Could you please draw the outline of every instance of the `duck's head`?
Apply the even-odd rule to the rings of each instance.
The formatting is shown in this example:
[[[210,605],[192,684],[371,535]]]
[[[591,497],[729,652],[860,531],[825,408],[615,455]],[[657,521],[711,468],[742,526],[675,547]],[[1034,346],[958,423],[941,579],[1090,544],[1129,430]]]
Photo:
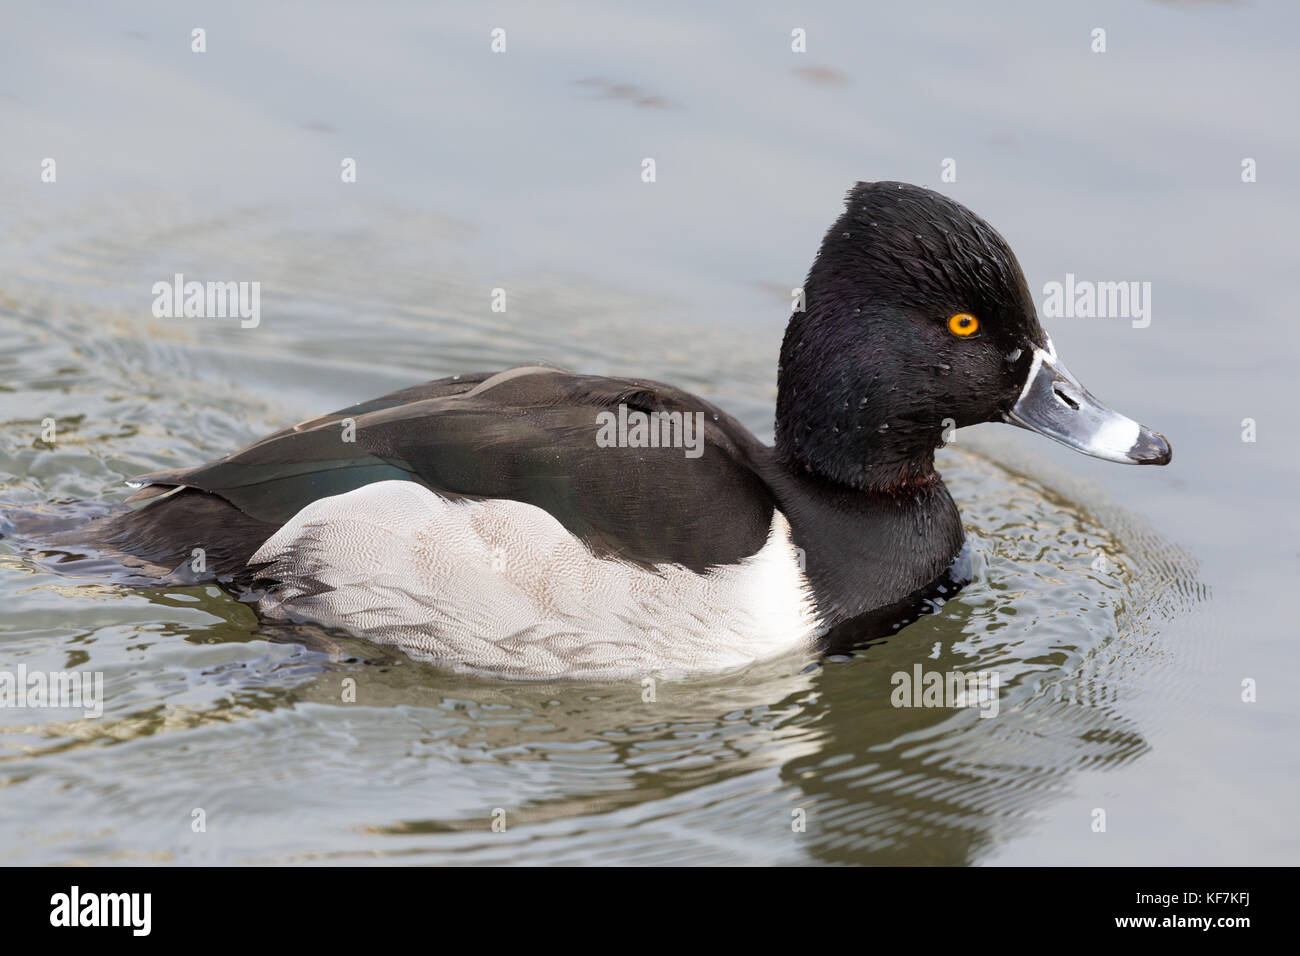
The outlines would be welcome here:
[[[1100,403],[1065,367],[1040,324],[1020,266],[1005,240],[988,224],[961,205],[933,191],[902,183],[860,183],[848,193],[845,211],[825,236],[804,287],[804,309],[793,314],[782,346],[777,409],[777,447],[788,463],[839,483],[877,491],[904,490],[914,483],[934,480],[933,453],[955,428],[985,422],[1006,422],[1035,431],[1088,455],[1129,464],[1167,464],[1172,455],[1167,439]]]

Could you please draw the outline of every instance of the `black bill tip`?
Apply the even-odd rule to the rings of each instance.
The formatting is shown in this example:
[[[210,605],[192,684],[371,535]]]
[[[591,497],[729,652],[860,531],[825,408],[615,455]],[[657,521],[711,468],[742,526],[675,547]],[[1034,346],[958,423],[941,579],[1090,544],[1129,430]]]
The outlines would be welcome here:
[[[1142,427],[1137,440],[1128,454],[1136,464],[1145,465],[1166,465],[1172,460],[1172,449],[1168,440],[1161,434]]]

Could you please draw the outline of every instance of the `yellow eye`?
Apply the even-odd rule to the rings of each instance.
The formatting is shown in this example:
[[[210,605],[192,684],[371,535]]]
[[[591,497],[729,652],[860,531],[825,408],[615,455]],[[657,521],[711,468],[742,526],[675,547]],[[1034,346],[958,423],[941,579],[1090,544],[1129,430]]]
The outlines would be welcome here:
[[[979,328],[979,320],[973,315],[966,313],[959,313],[950,317],[947,324],[951,333],[959,337],[968,337],[974,334]]]

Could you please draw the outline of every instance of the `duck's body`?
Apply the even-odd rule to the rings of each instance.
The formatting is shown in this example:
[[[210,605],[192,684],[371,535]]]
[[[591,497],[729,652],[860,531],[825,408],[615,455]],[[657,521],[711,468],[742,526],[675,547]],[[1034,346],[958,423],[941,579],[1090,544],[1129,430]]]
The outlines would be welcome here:
[[[727,669],[821,643],[860,617],[858,636],[906,616],[907,606],[877,619],[868,613],[898,604],[933,583],[947,588],[945,572],[963,544],[959,515],[942,483],[930,482],[904,495],[851,493],[781,467],[776,454],[727,413],[691,394],[650,381],[586,376],[550,367],[526,367],[438,380],[295,425],[215,463],[137,478],[138,498],[168,496],[106,522],[97,537],[131,563],[193,581],[197,548],[206,576],[266,591],[259,604],[264,613],[349,628],[379,642],[397,644],[415,657],[515,676],[592,676]],[[699,447],[597,444],[600,422],[618,421],[620,406],[628,414],[691,416],[703,426]]]
[[[262,590],[264,613],[335,624],[441,664],[525,677],[614,677],[633,673],[717,670],[896,627],[928,593],[962,584],[949,570],[964,544],[959,513],[933,466],[933,452],[953,426],[1011,420],[1106,458],[1159,464],[1169,459],[1164,440],[1096,403],[1060,365],[1036,318],[1013,255],[993,230],[950,199],[904,184],[859,184],[825,242],[806,284],[807,310],[793,316],[783,345],[775,448],[764,445],[727,413],[692,394],[658,383],[533,367],[441,379],[285,429],[228,457],[196,468],[141,477],[139,498],[167,496],[96,525],[89,538],[155,573],[205,574]]]

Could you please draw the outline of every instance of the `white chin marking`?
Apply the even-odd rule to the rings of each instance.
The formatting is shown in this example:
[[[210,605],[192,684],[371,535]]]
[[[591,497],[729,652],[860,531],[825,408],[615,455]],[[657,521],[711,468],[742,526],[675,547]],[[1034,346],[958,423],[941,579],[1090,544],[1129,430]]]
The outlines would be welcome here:
[[[775,511],[766,545],[740,563],[699,574],[678,565],[658,565],[653,571],[596,556],[546,511],[514,500],[448,501],[413,481],[385,481],[311,503],[273,535],[249,561],[270,563],[265,574],[279,582],[258,605],[267,616],[310,620],[347,629],[377,643],[397,645],[413,657],[453,668],[521,679],[567,678],[615,679],[643,673],[683,674],[729,670],[810,646],[817,624],[810,586],[799,565],[785,516]]]
[[[1017,399],[1017,403],[1024,398],[1031,388],[1044,362],[1055,364],[1054,354],[1050,355],[1042,349],[1034,348],[1030,367],[1023,387]]]

